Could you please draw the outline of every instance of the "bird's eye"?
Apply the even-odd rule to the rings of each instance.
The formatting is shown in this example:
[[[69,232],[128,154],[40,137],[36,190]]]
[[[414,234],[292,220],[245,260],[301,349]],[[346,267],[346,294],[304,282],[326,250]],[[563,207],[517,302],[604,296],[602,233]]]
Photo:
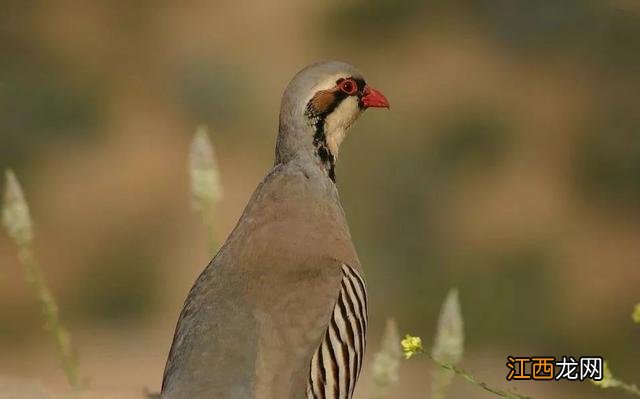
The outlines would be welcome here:
[[[340,90],[349,95],[351,95],[355,94],[357,90],[357,86],[354,81],[350,79],[346,79],[339,83]]]

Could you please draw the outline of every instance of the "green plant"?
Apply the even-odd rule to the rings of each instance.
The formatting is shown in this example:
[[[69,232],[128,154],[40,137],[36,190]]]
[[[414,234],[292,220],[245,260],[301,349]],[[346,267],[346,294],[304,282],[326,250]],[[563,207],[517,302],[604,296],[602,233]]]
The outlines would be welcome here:
[[[408,335],[400,342],[406,359],[409,359],[419,354],[426,354],[445,374],[434,374],[432,385],[432,398],[444,399],[445,388],[449,385],[452,374],[457,374],[470,383],[497,396],[512,399],[529,399],[531,398],[514,392],[493,387],[477,378],[465,370],[459,368],[455,365],[462,359],[464,337],[462,327],[462,317],[459,304],[457,291],[451,289],[442,307],[433,349],[431,353],[427,353],[424,348],[420,337]],[[604,361],[601,381],[589,380],[595,385],[603,389],[615,388],[635,396],[640,396],[640,388],[635,384],[627,383],[613,376],[608,364]],[[640,304],[636,304],[632,313],[633,322],[640,324]]]
[[[635,323],[640,324],[640,303],[638,304],[636,304],[632,313],[632,319],[634,322]]]
[[[438,322],[438,326],[431,353],[431,357],[441,362],[456,366],[462,359],[464,351],[464,335],[463,322],[460,307],[458,293],[456,289],[449,290],[449,292],[442,306]],[[453,377],[453,372],[444,368],[439,368],[434,371],[432,378],[431,393],[431,399],[444,399],[447,388],[451,384]]]
[[[399,368],[402,357],[402,351],[399,342],[399,336],[397,324],[394,319],[388,319],[384,331],[380,350],[375,354],[373,364],[374,397],[379,398],[384,396],[392,385],[396,384],[399,380]]]
[[[190,178],[192,203],[195,211],[201,215],[208,231],[210,249],[214,254],[218,248],[218,244],[215,234],[215,210],[218,203],[221,199],[223,193],[220,181],[217,162],[213,146],[209,137],[208,131],[205,126],[199,126],[191,142],[189,158],[189,172]]]
[[[615,388],[636,396],[640,396],[640,388],[635,384],[627,383],[613,376],[607,362],[604,362],[603,371],[603,378],[599,381],[592,381],[593,384],[604,389],[611,388]],[[640,304],[636,304],[631,315],[633,322],[640,324]]]
[[[433,350],[429,353],[425,351],[420,337],[406,335],[401,344],[406,359],[410,359],[416,355],[423,354],[427,355],[439,368],[433,375],[431,388],[432,398],[444,399],[447,388],[455,374],[463,378],[470,383],[486,391],[501,397],[512,399],[528,399],[530,397],[493,387],[477,378],[468,372],[455,366],[462,360],[464,345],[463,319],[461,313],[457,290],[451,289],[448,294],[441,308]]]
[[[598,386],[603,389],[612,388],[616,388],[628,393],[636,396],[640,396],[640,389],[637,385],[633,384],[626,383],[614,377],[606,361],[603,367],[603,376],[602,380],[598,381],[591,381],[594,385]]]
[[[40,304],[45,323],[46,330],[50,332],[55,343],[62,367],[70,385],[76,388],[80,386],[78,363],[73,350],[69,333],[61,321],[59,315],[59,311],[54,297],[47,285],[41,268],[37,260],[33,246],[34,234],[32,221],[30,215],[29,208],[18,180],[12,170],[7,170],[4,203],[2,211],[2,218],[3,224],[8,234],[18,247],[18,257],[25,270],[26,279]]]

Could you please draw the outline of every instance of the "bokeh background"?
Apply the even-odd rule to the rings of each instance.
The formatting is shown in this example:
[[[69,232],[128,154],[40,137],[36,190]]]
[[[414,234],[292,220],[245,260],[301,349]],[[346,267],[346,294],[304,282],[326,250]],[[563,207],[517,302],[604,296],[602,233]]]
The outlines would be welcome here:
[[[224,197],[217,214],[216,233],[222,241],[233,227],[253,189],[272,164],[280,95],[294,73],[309,62],[340,58],[361,68],[369,82],[390,98],[392,112],[366,112],[343,145],[337,171],[339,189],[367,275],[371,299],[370,363],[387,316],[396,317],[402,333],[410,332],[431,343],[441,302],[450,287],[459,287],[467,341],[463,367],[488,382],[542,398],[616,398],[625,396],[578,382],[506,383],[506,355],[603,355],[621,379],[640,382],[640,329],[629,320],[632,307],[640,298],[640,4],[634,0],[439,0],[257,1],[36,1],[4,0],[0,4],[0,168],[14,168],[23,183],[36,225],[38,254],[79,353],[82,374],[93,389],[103,392],[157,391],[179,308],[192,282],[210,258],[205,227],[190,207],[187,167],[188,144],[198,123],[210,126],[220,165]],[[13,243],[0,233],[0,375],[38,380],[52,392],[66,387],[51,340],[43,330],[38,307],[25,282]],[[402,363],[401,383],[389,393],[392,398],[427,398],[430,364],[426,359]],[[451,398],[490,398],[477,388],[456,379]],[[367,367],[357,398],[370,398],[371,372]]]

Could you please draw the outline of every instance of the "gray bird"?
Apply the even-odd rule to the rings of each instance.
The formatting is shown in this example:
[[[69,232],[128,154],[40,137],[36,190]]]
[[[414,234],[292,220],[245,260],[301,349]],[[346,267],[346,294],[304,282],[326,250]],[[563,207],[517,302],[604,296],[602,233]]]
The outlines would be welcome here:
[[[220,250],[194,283],[180,314],[164,373],[161,397],[165,399],[188,398],[256,399],[351,398],[362,365],[366,344],[367,314],[367,294],[361,266],[353,244],[335,183],[335,166],[339,147],[348,129],[365,109],[371,107],[389,107],[386,97],[365,83],[363,76],[351,65],[334,61],[313,64],[300,71],[291,81],[283,94],[274,166],[255,190],[236,226]]]

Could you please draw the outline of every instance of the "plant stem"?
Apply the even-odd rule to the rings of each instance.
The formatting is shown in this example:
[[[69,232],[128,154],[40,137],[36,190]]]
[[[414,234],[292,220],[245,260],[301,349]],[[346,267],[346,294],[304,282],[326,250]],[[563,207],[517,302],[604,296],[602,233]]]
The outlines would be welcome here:
[[[434,358],[431,354],[425,353],[428,357],[440,367],[446,370],[449,370],[460,376],[472,384],[477,386],[486,391],[494,394],[501,397],[512,399],[531,399],[531,397],[523,395],[493,387],[484,382],[479,380],[475,377],[469,373],[464,370],[452,365],[440,361]]]
[[[218,249],[218,241],[216,237],[215,224],[214,222],[215,218],[213,206],[209,206],[207,210],[202,212],[203,218],[207,229],[209,248],[213,257],[217,253]]]
[[[80,387],[78,367],[78,363],[71,346],[70,335],[60,320],[58,312],[58,307],[53,296],[46,283],[31,245],[26,244],[19,246],[18,253],[19,258],[25,268],[26,280],[30,285],[37,299],[41,306],[46,328],[53,336],[61,362],[63,370],[70,385],[75,388]]]
[[[619,380],[615,379],[611,386],[611,387],[616,388],[618,388],[623,391],[632,395],[639,396],[640,398],[640,389],[637,385],[633,384],[629,384]]]

